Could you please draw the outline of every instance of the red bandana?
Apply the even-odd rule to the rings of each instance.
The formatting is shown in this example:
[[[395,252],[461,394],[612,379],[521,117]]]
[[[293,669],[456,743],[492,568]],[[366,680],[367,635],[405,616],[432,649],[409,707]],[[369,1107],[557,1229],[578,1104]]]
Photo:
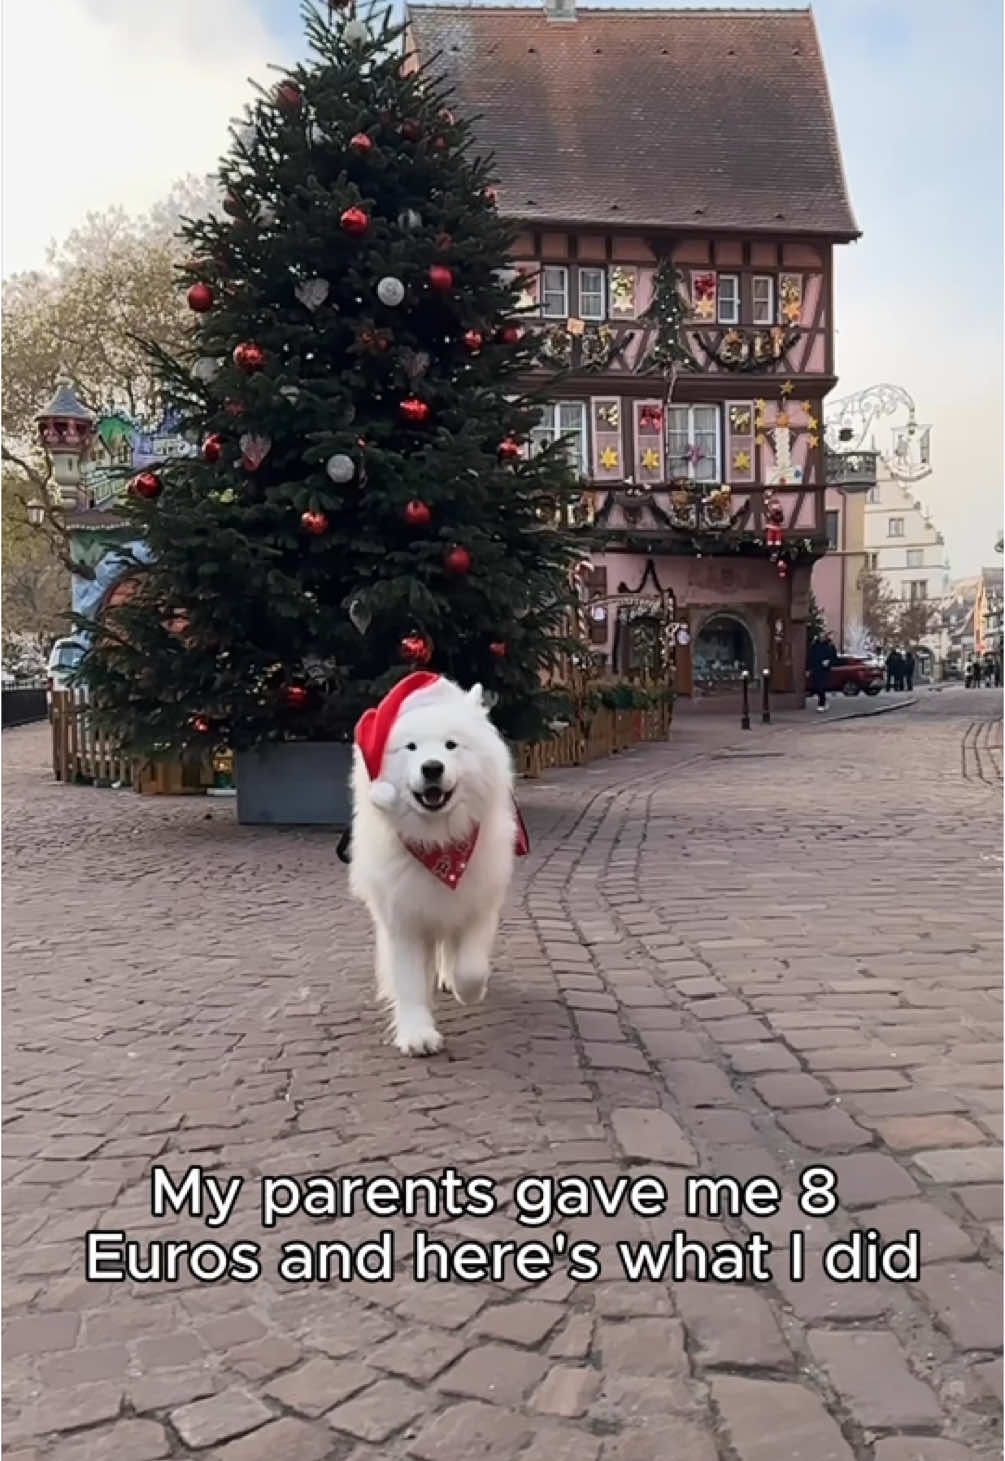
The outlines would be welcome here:
[[[466,840],[444,846],[427,848],[420,844],[404,842],[406,849],[432,873],[437,879],[451,890],[455,890],[468,866],[478,840],[479,829],[476,825]],[[529,838],[519,808],[514,804],[517,823],[515,852],[517,856],[525,856],[529,851]]]
[[[455,890],[466,869],[477,842],[480,829],[476,826],[465,840],[444,846],[427,848],[419,844],[405,842],[406,849],[429,870],[437,879],[451,890]]]

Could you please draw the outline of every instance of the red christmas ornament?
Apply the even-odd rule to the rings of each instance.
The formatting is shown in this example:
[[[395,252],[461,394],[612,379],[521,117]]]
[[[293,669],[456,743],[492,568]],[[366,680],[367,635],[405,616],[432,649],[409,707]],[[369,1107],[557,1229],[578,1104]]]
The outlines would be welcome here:
[[[518,344],[522,336],[521,330],[514,325],[508,325],[501,328],[498,332],[498,339],[503,344],[512,346]]]
[[[432,658],[433,648],[431,642],[423,635],[413,634],[403,638],[400,643],[400,651],[403,658],[414,663],[428,664]]]
[[[439,135],[434,139],[433,146],[435,150],[442,151],[446,149],[448,145],[445,137]]]
[[[294,111],[300,108],[303,99],[301,89],[293,81],[284,81],[277,86],[275,92],[275,101],[280,108],[286,111]]]
[[[261,346],[253,342],[242,342],[237,345],[233,352],[233,359],[236,366],[249,373],[257,371],[263,367],[265,360],[265,353]]]
[[[361,346],[372,353],[382,353],[389,348],[391,341],[390,332],[385,330],[372,330],[366,329],[359,332],[357,339]]]
[[[204,716],[196,716],[191,718],[190,723],[192,729],[201,734],[208,734],[211,728],[209,722]]]
[[[194,312],[204,313],[210,310],[214,302],[214,295],[209,286],[203,283],[198,283],[191,286],[187,293],[187,303]]]
[[[411,396],[401,402],[399,408],[400,413],[404,420],[411,424],[422,424],[429,418],[430,408],[427,403]]]
[[[370,223],[369,215],[363,209],[356,207],[350,207],[342,212],[340,216],[340,225],[343,230],[353,236],[360,236],[368,230]]]
[[[401,125],[399,130],[402,137],[407,141],[416,142],[422,137],[422,127],[419,121],[411,119],[406,119]]]
[[[490,206],[495,206],[497,202],[497,191],[494,187],[490,186],[483,189],[483,197]]]
[[[310,535],[321,536],[327,531],[329,524],[327,516],[322,512],[305,511],[301,516],[301,525]]]
[[[430,508],[426,503],[418,499],[413,499],[407,503],[404,512],[405,523],[411,527],[424,527],[430,525],[432,514]]]
[[[161,493],[163,485],[159,476],[155,472],[146,471],[138,474],[129,482],[129,490],[131,494],[146,500],[153,500]]]
[[[489,652],[496,658],[505,658],[508,652],[507,645],[504,641],[494,641],[489,644]]]
[[[360,156],[364,156],[370,153],[374,145],[372,140],[366,132],[358,132],[351,137],[348,145],[350,149]]]
[[[463,546],[455,546],[444,556],[444,567],[447,573],[453,576],[462,577],[469,573],[472,565],[471,554]]]
[[[243,403],[234,399],[225,401],[224,408],[227,414],[232,417],[239,417],[243,415],[245,409]]]
[[[453,287],[454,281],[453,273],[449,268],[439,265],[434,265],[429,268],[427,277],[431,288],[438,292],[447,292]]]
[[[202,454],[204,461],[210,464],[215,464],[220,458],[222,451],[222,438],[216,433],[207,436],[202,445]]]
[[[466,350],[472,354],[476,354],[482,349],[484,341],[482,334],[478,331],[473,329],[465,332],[463,339],[463,343]]]
[[[450,125],[454,125],[456,120],[454,114],[448,109],[443,109],[438,114],[439,119]]]
[[[513,437],[507,437],[500,442],[498,449],[499,457],[504,460],[513,460],[519,457],[521,453],[521,449],[519,444]]]
[[[284,687],[281,693],[281,697],[284,704],[291,709],[304,709],[309,699],[309,690],[302,685],[292,684]]]
[[[243,209],[243,205],[239,196],[229,191],[225,196],[222,203],[223,210],[230,216],[235,217],[241,216]]]
[[[777,566],[777,574],[780,580],[788,577],[788,565],[785,559],[779,559]]]

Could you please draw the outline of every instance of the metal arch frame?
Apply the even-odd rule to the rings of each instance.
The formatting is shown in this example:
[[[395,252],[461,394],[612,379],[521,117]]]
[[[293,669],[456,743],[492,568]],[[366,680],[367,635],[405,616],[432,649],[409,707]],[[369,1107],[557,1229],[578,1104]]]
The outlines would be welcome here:
[[[880,418],[893,416],[900,408],[906,412],[907,420],[905,426],[892,428],[910,438],[919,437],[923,440],[932,428],[917,422],[915,403],[909,393],[897,384],[881,383],[844,398],[830,402],[826,408],[824,433],[827,446],[837,453],[876,448],[873,430]],[[932,474],[931,464],[900,459],[894,451],[878,453],[890,475],[902,482],[918,482]],[[841,431],[851,432],[850,438],[841,440]]]

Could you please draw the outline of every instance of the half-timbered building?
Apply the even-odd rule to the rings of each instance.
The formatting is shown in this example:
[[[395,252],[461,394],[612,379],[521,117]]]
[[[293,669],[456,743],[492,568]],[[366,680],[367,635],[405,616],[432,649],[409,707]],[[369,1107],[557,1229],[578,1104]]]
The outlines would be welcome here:
[[[512,266],[524,277],[523,324],[545,332],[548,363],[561,368],[560,394],[543,413],[535,442],[564,437],[584,480],[582,519],[596,528],[597,544],[586,579],[592,644],[615,671],[630,670],[639,651],[632,627],[649,600],[673,629],[678,689],[685,693],[768,668],[778,691],[802,695],[810,569],[826,548],[823,401],[835,383],[833,249],[859,236],[847,193],[816,27],[810,11],[575,9],[574,0],[545,0],[544,8],[414,5],[408,9],[407,53],[445,73],[499,177],[498,206],[519,228]],[[669,278],[679,300],[685,363],[669,377],[653,358],[660,315],[652,300]]]

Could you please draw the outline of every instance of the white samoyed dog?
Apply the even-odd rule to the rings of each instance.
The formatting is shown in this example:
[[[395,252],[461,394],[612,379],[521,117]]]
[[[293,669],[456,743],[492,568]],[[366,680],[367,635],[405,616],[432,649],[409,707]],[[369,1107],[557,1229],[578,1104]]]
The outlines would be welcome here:
[[[391,1006],[393,1043],[408,1056],[438,1052],[444,1042],[432,1015],[436,987],[447,989],[464,1005],[484,999],[501,908],[512,876],[515,853],[526,851],[523,829],[513,797],[513,766],[507,746],[488,718],[480,684],[468,691],[429,671],[406,676],[356,727],[352,780],[353,802],[350,890],[368,908],[375,927],[377,992]]]

